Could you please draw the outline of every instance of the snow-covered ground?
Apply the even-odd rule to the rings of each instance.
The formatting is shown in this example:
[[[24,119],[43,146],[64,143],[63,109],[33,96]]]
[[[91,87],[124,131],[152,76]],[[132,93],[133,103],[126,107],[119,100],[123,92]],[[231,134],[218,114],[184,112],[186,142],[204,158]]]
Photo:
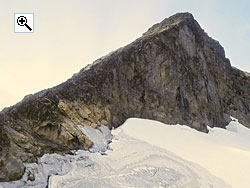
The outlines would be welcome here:
[[[212,174],[222,179],[227,183],[236,188],[250,188],[250,130],[239,123],[236,119],[232,118],[234,120],[227,126],[227,130],[219,128],[209,128],[209,133],[205,134],[194,130],[186,126],[176,125],[174,126],[166,125],[162,123],[154,121],[138,119],[129,119],[122,128],[125,134],[140,140],[143,140],[152,145],[163,148],[186,160],[196,163],[206,169]]]
[[[96,153],[92,153],[85,151],[75,151],[74,155],[61,156],[57,154],[48,155],[47,154],[40,158],[38,164],[26,164],[27,170],[35,173],[35,182],[27,181],[27,174],[25,174],[22,180],[9,183],[0,183],[0,187],[8,188],[15,187],[46,187],[47,183],[49,188],[123,188],[212,188],[222,188],[226,187],[245,188],[250,188],[250,130],[241,125],[235,120],[228,125],[226,130],[218,128],[209,129],[209,134],[199,132],[186,126],[176,125],[167,125],[156,121],[131,118],[125,122],[122,126],[117,129],[112,131],[113,137],[112,143],[108,146],[108,144],[112,138],[108,129],[103,126],[98,130],[85,126],[82,130],[94,143],[94,147],[90,150]]]
[[[113,151],[107,151],[106,155],[103,156],[97,153],[88,155],[89,159],[92,161],[92,165],[84,168],[82,165],[73,164],[72,170],[68,174],[61,176],[54,176],[50,178],[50,187],[53,188],[80,187],[93,188],[136,188],[134,187],[143,188],[164,188],[168,187],[175,188],[207,188],[216,187],[225,188],[231,186],[226,186],[225,183],[212,175],[204,169],[194,163],[188,162],[163,149],[151,145],[147,143],[131,137],[125,134],[123,129],[120,128],[112,133],[115,135],[113,143],[110,146]],[[76,155],[87,155],[81,151]]]

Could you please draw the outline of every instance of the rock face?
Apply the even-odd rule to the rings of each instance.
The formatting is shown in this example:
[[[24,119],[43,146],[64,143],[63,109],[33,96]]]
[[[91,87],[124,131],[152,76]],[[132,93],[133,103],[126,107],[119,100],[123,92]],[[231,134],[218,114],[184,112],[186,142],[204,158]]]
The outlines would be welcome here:
[[[46,153],[68,153],[72,149],[87,149],[91,147],[92,143],[81,130],[78,125],[98,128],[99,125],[105,125],[110,128],[120,126],[128,117],[136,117],[157,120],[169,124],[185,124],[200,131],[207,132],[207,126],[224,128],[230,122],[230,115],[240,120],[245,126],[250,127],[250,75],[230,66],[229,60],[225,56],[224,49],[219,43],[208,36],[189,13],[179,13],[153,26],[141,37],[132,43],[98,60],[84,68],[67,81],[53,88],[42,91],[33,95],[26,96],[21,102],[0,112],[0,181],[8,181],[20,178],[25,169],[21,162],[36,162],[36,157]]]

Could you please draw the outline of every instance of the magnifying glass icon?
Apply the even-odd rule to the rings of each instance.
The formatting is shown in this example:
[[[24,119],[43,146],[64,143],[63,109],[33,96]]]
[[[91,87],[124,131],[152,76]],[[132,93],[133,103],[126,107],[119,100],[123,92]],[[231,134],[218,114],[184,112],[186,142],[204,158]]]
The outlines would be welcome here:
[[[24,16],[19,16],[17,20],[18,25],[23,26],[24,26],[30,30],[31,32],[32,30],[27,23],[27,18]]]

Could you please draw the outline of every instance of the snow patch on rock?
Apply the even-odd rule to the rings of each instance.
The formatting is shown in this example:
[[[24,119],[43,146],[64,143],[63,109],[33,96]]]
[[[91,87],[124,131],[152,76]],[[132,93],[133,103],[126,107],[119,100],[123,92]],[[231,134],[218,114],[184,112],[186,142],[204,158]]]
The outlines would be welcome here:
[[[110,143],[112,139],[112,135],[111,132],[107,126],[102,125],[100,126],[96,129],[92,128],[92,127],[87,125],[83,126],[82,125],[78,125],[79,129],[86,135],[88,139],[92,141],[93,145],[92,146],[89,150],[91,152],[96,152],[105,153],[105,152],[109,147],[109,143]]]

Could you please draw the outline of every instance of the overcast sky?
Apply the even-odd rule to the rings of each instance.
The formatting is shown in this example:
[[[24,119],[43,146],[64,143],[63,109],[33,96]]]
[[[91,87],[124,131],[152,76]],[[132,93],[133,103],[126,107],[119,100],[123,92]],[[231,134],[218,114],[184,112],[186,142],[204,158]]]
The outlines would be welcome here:
[[[131,42],[142,35],[146,30],[154,24],[178,12],[190,12],[211,37],[219,41],[225,49],[227,57],[231,60],[232,65],[250,73],[250,1],[246,0],[209,0],[205,1],[195,0],[104,0],[14,0],[0,0],[0,16],[1,20],[0,33],[0,110],[4,107],[12,105],[21,100],[25,95],[37,92],[43,89],[54,86],[66,80],[86,65],[114,50]],[[34,13],[35,17],[35,33],[31,34],[21,33],[20,34],[14,33],[14,13]]]

